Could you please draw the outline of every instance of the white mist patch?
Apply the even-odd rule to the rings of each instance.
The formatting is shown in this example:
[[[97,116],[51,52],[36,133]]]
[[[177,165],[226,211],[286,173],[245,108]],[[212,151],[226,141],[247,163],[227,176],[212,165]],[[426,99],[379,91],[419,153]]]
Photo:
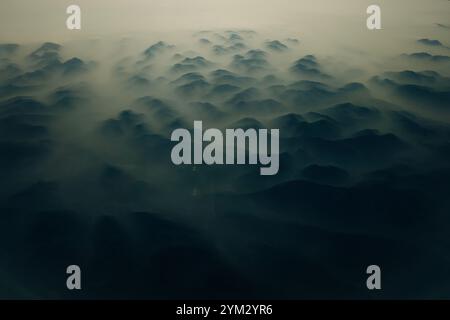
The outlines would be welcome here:
[[[179,142],[173,148],[171,154],[171,160],[176,165],[187,164],[226,165],[239,164],[249,164],[253,165],[260,164],[267,167],[260,168],[260,175],[276,175],[279,170],[279,129],[271,129],[269,134],[268,129],[254,129],[250,128],[246,130],[240,129],[226,129],[224,134],[220,129],[210,128],[203,132],[203,126],[202,121],[194,121],[193,139],[190,130],[182,128],[174,130],[171,135],[171,141]],[[270,137],[270,155],[268,145]],[[204,146],[202,142],[210,142]],[[194,149],[192,159],[192,144]]]

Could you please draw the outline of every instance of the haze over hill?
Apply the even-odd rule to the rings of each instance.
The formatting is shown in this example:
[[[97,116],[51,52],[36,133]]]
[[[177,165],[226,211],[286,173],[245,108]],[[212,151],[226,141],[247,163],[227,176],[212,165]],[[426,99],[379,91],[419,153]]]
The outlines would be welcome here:
[[[384,30],[371,32],[365,28],[365,1],[303,1],[293,2],[227,1],[126,1],[78,1],[83,11],[83,29],[73,33],[55,26],[64,26],[64,5],[46,1],[30,4],[15,0],[0,3],[0,120],[0,298],[75,298],[75,294],[64,289],[64,271],[69,264],[80,264],[87,282],[76,298],[373,298],[365,286],[365,268],[371,264],[382,265],[384,286],[378,298],[449,298],[449,265],[450,115],[450,69],[449,30],[444,27],[449,11],[448,1],[382,1]],[[205,128],[276,128],[280,130],[280,172],[275,176],[263,177],[256,166],[174,166],[170,159],[170,133],[177,128],[192,128],[193,120],[202,120]]]

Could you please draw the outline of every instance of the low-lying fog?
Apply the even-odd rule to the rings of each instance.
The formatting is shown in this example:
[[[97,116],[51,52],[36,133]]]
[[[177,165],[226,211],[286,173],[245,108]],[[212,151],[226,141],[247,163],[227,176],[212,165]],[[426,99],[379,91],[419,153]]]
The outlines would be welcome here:
[[[64,30],[65,4],[51,1],[28,2],[2,0],[0,18],[0,219],[0,297],[33,298],[74,298],[64,287],[65,266],[79,263],[88,280],[81,295],[85,297],[208,298],[369,298],[364,279],[366,266],[376,263],[386,270],[381,298],[448,298],[449,239],[450,139],[450,55],[448,1],[381,1],[383,30],[368,31],[365,23],[368,1],[203,1],[78,1],[82,11],[82,31]],[[274,176],[259,176],[259,166],[174,166],[170,159],[170,133],[177,128],[192,128],[194,120],[202,120],[205,128],[276,128],[280,130],[280,172]]]

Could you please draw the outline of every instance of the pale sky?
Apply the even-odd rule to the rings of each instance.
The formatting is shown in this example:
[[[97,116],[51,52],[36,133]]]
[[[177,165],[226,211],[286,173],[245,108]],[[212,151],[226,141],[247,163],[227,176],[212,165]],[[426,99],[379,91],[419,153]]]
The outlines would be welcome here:
[[[82,34],[89,36],[98,36],[139,31],[144,32],[183,29],[195,30],[213,28],[228,28],[307,29],[312,32],[316,28],[334,30],[341,28],[345,31],[364,27],[367,6],[375,3],[381,6],[385,26],[391,26],[393,33],[398,26],[404,29],[411,25],[441,23],[446,23],[450,14],[450,3],[446,0],[433,0],[429,1],[415,0],[339,0],[193,0],[74,0],[70,1],[52,0],[1,0],[0,5],[0,41],[26,41],[64,38],[76,36],[73,32],[67,32],[65,25],[66,16],[65,9],[72,4],[78,4],[82,10]]]

